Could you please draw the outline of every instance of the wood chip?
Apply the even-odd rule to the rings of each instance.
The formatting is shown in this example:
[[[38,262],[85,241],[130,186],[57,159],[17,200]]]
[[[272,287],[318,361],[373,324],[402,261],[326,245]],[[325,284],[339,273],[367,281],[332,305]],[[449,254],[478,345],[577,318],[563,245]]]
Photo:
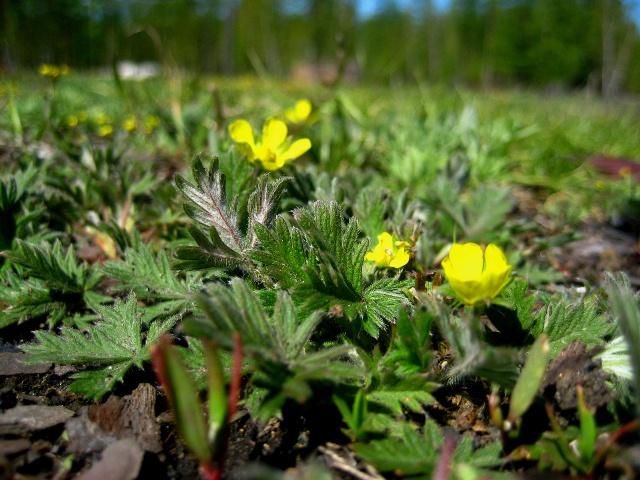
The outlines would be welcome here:
[[[158,454],[162,449],[160,438],[160,427],[155,415],[155,404],[156,392],[154,387],[149,384],[142,383],[131,394],[123,397],[112,396],[103,404],[90,406],[88,411],[90,420],[96,423],[103,430],[119,438],[134,438],[144,450]]]
[[[50,363],[28,364],[22,363],[27,356],[24,352],[0,352],[0,376],[7,376],[23,374],[42,374],[50,370],[52,364]]]
[[[11,455],[22,452],[30,448],[31,444],[29,440],[22,438],[20,439],[4,439],[0,440],[0,457]]]
[[[144,455],[144,451],[133,439],[122,439],[107,447],[102,454],[101,459],[94,463],[90,469],[77,477],[80,480],[133,480],[138,478]]]
[[[74,415],[74,412],[61,406],[26,405],[15,407],[6,411],[0,415],[0,432],[6,432],[14,427],[21,431],[31,432],[45,429],[63,423]]]

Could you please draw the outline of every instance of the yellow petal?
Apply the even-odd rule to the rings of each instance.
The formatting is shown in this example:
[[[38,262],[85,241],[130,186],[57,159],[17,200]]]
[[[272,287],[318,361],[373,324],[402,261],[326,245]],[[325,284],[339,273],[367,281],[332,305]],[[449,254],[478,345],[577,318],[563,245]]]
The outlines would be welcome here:
[[[485,272],[482,277],[483,291],[484,298],[494,298],[499,294],[509,278],[511,271],[510,265],[506,270],[500,271]]]
[[[235,143],[243,143],[249,145],[253,150],[255,147],[255,141],[253,131],[251,125],[245,120],[241,119],[232,123],[229,127],[229,132],[232,138]]]
[[[280,159],[274,158],[276,159],[264,160],[266,161],[261,161],[262,165],[265,169],[265,170],[272,171],[278,170],[284,166],[284,163],[279,160]]]
[[[499,247],[493,244],[489,244],[486,248],[485,253],[485,270],[490,271],[503,271],[509,266],[506,258],[504,254]]]
[[[379,243],[372,252],[367,253],[365,256],[365,260],[374,261],[378,267],[385,267],[389,266],[390,256],[387,252],[383,243]]]
[[[386,250],[393,250],[393,240],[392,236],[388,233],[387,232],[383,232],[377,236],[378,241],[380,246]]]
[[[279,169],[284,166],[284,162],[278,157],[274,151],[265,145],[261,145],[255,149],[255,159],[261,162],[262,166],[269,171],[274,171]]]
[[[450,267],[450,272],[457,278],[461,280],[469,280],[478,279],[483,271],[484,257],[482,249],[478,244],[472,243],[454,244],[451,248],[448,257],[451,263]]]
[[[447,277],[448,280],[451,287],[460,299],[467,305],[473,305],[480,302],[486,298],[482,285],[479,281],[472,280],[460,281],[459,279]]]
[[[295,110],[298,117],[302,121],[306,120],[309,116],[312,110],[312,106],[311,102],[307,99],[302,99],[297,102],[295,106]]]
[[[410,258],[409,252],[408,252],[404,248],[400,249],[389,263],[389,266],[396,268],[400,268],[407,264]]]
[[[498,295],[509,279],[512,267],[508,264],[503,252],[497,246],[490,244],[484,252],[478,244],[468,243],[463,245],[453,245],[447,258],[443,260],[442,265],[446,277],[451,287],[459,298],[466,304],[471,305],[493,298]]]
[[[263,128],[262,144],[267,146],[273,150],[276,151],[281,144],[285,141],[287,134],[287,127],[284,122],[275,118],[270,118],[265,121]]]
[[[309,139],[305,138],[296,141],[286,150],[278,156],[282,158],[283,162],[287,162],[293,159],[297,158],[306,152],[311,148],[311,143]]]

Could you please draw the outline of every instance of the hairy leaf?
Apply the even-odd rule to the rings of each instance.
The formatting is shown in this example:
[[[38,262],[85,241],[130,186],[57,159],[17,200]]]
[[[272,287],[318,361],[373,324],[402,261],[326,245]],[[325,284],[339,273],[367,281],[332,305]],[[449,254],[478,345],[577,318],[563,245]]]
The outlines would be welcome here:
[[[201,157],[197,156],[193,159],[192,173],[197,185],[192,184],[179,175],[175,179],[177,187],[185,197],[186,202],[184,208],[187,215],[204,227],[215,229],[223,244],[232,250],[239,254],[244,251],[245,247],[235,212],[231,211],[227,203],[225,177],[219,170],[219,162],[217,158],[213,159],[208,170],[204,167]]]
[[[26,361],[30,363],[49,362],[68,364],[93,364],[107,366],[96,372],[83,372],[73,375],[79,382],[69,386],[75,391],[80,392],[91,398],[98,399],[111,390],[116,382],[120,381],[131,366],[140,366],[150,358],[149,348],[162,333],[167,331],[177,322],[177,317],[172,317],[152,323],[145,340],[143,333],[143,311],[138,307],[135,295],[131,295],[126,302],[117,301],[113,307],[104,307],[99,310],[102,319],[87,329],[86,334],[73,327],[62,327],[59,335],[41,330],[34,332],[38,343],[23,344],[22,349],[29,354]]]
[[[139,242],[133,247],[126,248],[123,261],[106,261],[103,267],[103,273],[121,282],[111,287],[114,292],[134,292],[139,300],[159,302],[153,306],[154,312],[154,318],[162,313],[166,316],[184,312],[191,309],[192,303],[190,293],[202,288],[202,282],[192,273],[188,272],[183,280],[178,278],[172,268],[167,254],[162,250],[154,253],[149,245]]]
[[[286,190],[286,186],[290,178],[286,177],[282,177],[278,179],[273,183],[269,183],[269,175],[265,174],[258,179],[258,183],[255,189],[250,196],[248,202],[249,224],[249,230],[247,236],[251,248],[255,247],[259,239],[253,232],[256,224],[263,226],[268,228],[275,217],[278,206]]]
[[[52,247],[46,243],[40,246],[17,239],[17,248],[3,253],[7,259],[24,270],[26,278],[21,278],[12,273],[6,272],[6,284],[0,283],[0,300],[6,301],[9,307],[0,312],[0,327],[32,318],[48,315],[49,325],[55,325],[69,314],[74,312],[82,312],[87,309],[94,310],[111,299],[92,290],[102,278],[102,274],[97,268],[86,263],[78,263],[73,246],[63,253],[61,243],[57,240]]]

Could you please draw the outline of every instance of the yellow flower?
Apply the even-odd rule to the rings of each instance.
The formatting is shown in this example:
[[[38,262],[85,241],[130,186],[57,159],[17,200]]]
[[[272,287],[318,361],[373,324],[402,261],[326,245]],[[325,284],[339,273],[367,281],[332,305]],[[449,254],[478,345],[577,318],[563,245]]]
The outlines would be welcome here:
[[[287,138],[287,125],[282,121],[274,118],[270,118],[265,121],[263,128],[262,138],[256,142],[252,128],[246,120],[238,120],[229,125],[229,132],[239,151],[245,155],[251,163],[259,161],[266,170],[273,171],[281,168],[288,162],[302,155],[312,147],[309,139],[305,138],[297,140],[292,143]]]
[[[113,120],[111,116],[107,114],[103,113],[101,113],[96,117],[96,121],[99,125],[103,125],[111,123]]]
[[[392,236],[389,233],[385,232],[377,236],[378,244],[373,250],[365,255],[365,260],[375,262],[378,267],[391,267],[399,269],[408,263],[410,256],[409,251],[405,248],[411,245],[405,241],[394,241]]]
[[[137,126],[137,121],[135,117],[131,116],[129,117],[128,117],[123,121],[123,125],[124,129],[128,132],[133,132],[136,130]]]
[[[113,128],[112,125],[106,124],[105,125],[101,125],[98,129],[98,135],[102,137],[106,137],[110,136],[113,132]]]
[[[451,248],[448,255],[442,262],[445,275],[451,287],[461,300],[468,305],[474,305],[496,297],[508,282],[512,268],[507,262],[505,255],[495,244],[489,244],[484,251],[480,245],[472,243],[454,244]]]
[[[302,99],[297,102],[294,107],[285,111],[284,114],[287,120],[291,123],[296,124],[300,124],[306,122],[310,115],[312,110],[312,105],[310,101],[306,99]]]
[[[66,125],[71,128],[73,128],[75,127],[79,124],[79,120],[78,116],[74,115],[71,115],[66,118]]]
[[[144,125],[144,130],[146,134],[150,134],[161,124],[161,120],[158,116],[154,115],[150,115],[146,117]]]
[[[56,79],[60,76],[64,76],[68,75],[69,71],[69,67],[63,64],[63,65],[59,67],[55,65],[47,64],[41,64],[38,71],[41,75],[52,79]]]

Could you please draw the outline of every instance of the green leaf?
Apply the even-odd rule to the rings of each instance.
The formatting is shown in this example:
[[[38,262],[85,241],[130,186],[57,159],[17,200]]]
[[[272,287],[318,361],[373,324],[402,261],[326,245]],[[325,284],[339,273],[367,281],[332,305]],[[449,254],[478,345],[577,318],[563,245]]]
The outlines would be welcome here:
[[[577,447],[583,462],[587,463],[591,462],[596,452],[595,448],[597,436],[595,416],[589,409],[585,402],[582,385],[577,385],[577,394],[578,410],[580,422],[580,434],[577,440]]]
[[[454,463],[459,464],[463,463],[478,468],[493,468],[501,466],[503,462],[500,456],[502,452],[502,447],[501,442],[495,441],[483,447],[474,450],[473,445],[473,440],[469,437],[463,437],[454,453],[453,459]]]
[[[81,383],[73,383],[71,388],[86,395],[91,398],[98,399],[111,390],[117,381],[121,380],[130,367],[134,365],[141,367],[143,363],[149,359],[149,348],[161,334],[169,330],[177,320],[177,316],[151,323],[146,340],[143,340],[143,311],[137,305],[137,298],[132,294],[125,302],[117,300],[113,307],[102,307],[99,312],[102,318],[88,329],[86,334],[75,328],[69,327],[61,327],[60,335],[40,330],[34,332],[38,342],[22,345],[22,350],[29,354],[26,360],[29,363],[50,362],[66,364],[84,364],[107,365],[98,373],[82,372],[73,376]]]
[[[64,293],[80,293],[92,288],[99,282],[101,275],[93,268],[85,263],[78,264],[72,245],[64,255],[61,243],[57,240],[51,248],[49,244],[38,246],[17,239],[17,248],[3,253],[8,260],[25,268],[28,275],[41,280],[51,289]]]
[[[537,299],[537,295],[533,294],[529,294],[528,289],[529,287],[528,282],[520,279],[515,279],[501,294],[506,304],[510,305],[514,311],[523,330],[528,331],[533,338],[537,338],[542,332],[535,329],[536,319],[536,314],[534,309]]]
[[[6,283],[0,283],[0,301],[4,302],[9,306],[0,311],[0,329],[15,323],[19,323],[31,318],[37,318],[47,316],[50,325],[56,325],[69,313],[68,308],[72,306],[71,302],[65,302],[62,298],[58,299],[53,298],[49,288],[46,288],[42,281],[35,279],[22,279],[6,270]]]
[[[403,375],[422,372],[428,372],[432,362],[433,352],[431,345],[431,328],[434,318],[434,314],[426,309],[421,307],[415,309],[411,319],[406,308],[400,309],[398,319],[394,328],[391,347],[383,359],[384,365],[393,365],[399,375]]]
[[[192,173],[197,185],[192,184],[178,174],[175,179],[177,187],[185,197],[186,202],[184,208],[187,215],[204,227],[215,229],[223,244],[240,255],[245,248],[241,231],[239,227],[236,213],[229,208],[226,195],[225,176],[220,172],[218,159],[214,156],[208,170],[203,166],[201,157],[197,156],[193,159],[192,168]]]
[[[432,420],[428,420],[425,426],[425,431],[424,435],[417,432],[414,426],[407,422],[403,422],[400,431],[400,438],[387,438],[372,441],[368,444],[358,443],[353,446],[356,453],[365,461],[373,463],[378,470],[384,472],[393,472],[397,476],[422,475],[421,479],[431,474],[439,457],[438,449],[442,444],[442,438],[438,428]],[[435,429],[436,435],[432,434]]]
[[[153,318],[162,314],[166,316],[184,313],[192,308],[191,293],[202,288],[202,280],[188,271],[184,279],[180,279],[172,269],[168,256],[162,249],[155,254],[149,245],[137,241],[135,247],[126,248],[123,261],[110,260],[104,263],[102,270],[107,276],[120,281],[110,288],[115,292],[133,292],[140,300],[157,302],[147,313]]]
[[[261,249],[250,252],[252,258],[260,263],[260,269],[267,275],[276,280],[281,288],[288,289],[307,279],[304,268],[307,264],[307,254],[305,250],[305,241],[302,231],[295,227],[290,227],[284,217],[276,216],[274,229],[270,230],[258,222],[253,225],[253,231],[260,243]]]
[[[393,323],[398,316],[398,312],[401,305],[408,305],[408,300],[402,289],[413,287],[414,281],[412,280],[399,281],[396,279],[381,279],[368,286],[364,292],[364,299],[367,316],[365,321],[371,322],[370,326],[365,324],[365,328],[374,338],[378,338],[378,329],[384,329],[387,324]]]
[[[574,340],[579,340],[588,346],[601,345],[605,342],[603,338],[613,332],[615,326],[606,315],[600,312],[597,303],[597,299],[594,297],[583,301],[573,302],[563,300],[554,305],[549,306],[539,311],[537,317],[542,326],[542,333],[546,333],[549,337],[550,345],[550,357],[554,358],[560,351]]]
[[[394,415],[399,416],[403,414],[403,408],[416,413],[420,413],[424,410],[423,405],[433,404],[436,400],[430,393],[435,391],[438,385],[428,380],[423,375],[411,375],[411,376],[400,378],[393,377],[393,380],[385,379],[381,385],[369,393],[368,397],[370,402],[377,403],[385,407]]]
[[[290,179],[289,177],[282,177],[271,183],[268,182],[270,177],[267,173],[259,177],[255,189],[251,194],[248,201],[249,227],[247,237],[251,248],[255,247],[259,239],[253,232],[256,224],[268,228],[275,217],[278,206],[286,190],[286,186]]]
[[[208,318],[188,318],[182,326],[188,334],[210,339],[230,351],[233,347],[232,334],[237,331],[242,338],[243,348],[256,370],[253,380],[254,385],[267,390],[257,415],[266,416],[275,413],[288,397],[300,403],[306,401],[313,393],[312,383],[336,382],[360,377],[362,373],[359,367],[345,360],[355,349],[350,345],[340,345],[314,350],[310,339],[322,317],[316,314],[300,319],[290,296],[284,291],[279,292],[273,314],[268,315],[261,303],[260,297],[250,289],[246,281],[235,278],[229,287],[218,285],[213,286],[209,295],[199,294],[194,299]]]
[[[614,276],[609,274],[606,286],[612,313],[617,322],[629,348],[629,358],[634,378],[634,388],[637,396],[640,391],[640,350],[638,347],[640,344],[640,309],[626,276],[622,274]],[[636,409],[640,410],[640,404],[638,404]]]
[[[209,446],[209,440],[203,407],[200,401],[196,387],[183,362],[179,351],[172,345],[162,340],[153,353],[154,365],[158,376],[170,400],[178,429],[188,448],[200,462],[210,462],[213,456]]]
[[[526,412],[538,393],[544,377],[549,359],[549,344],[548,337],[543,334],[538,338],[529,351],[527,359],[522,369],[519,377],[513,389],[510,400],[509,413],[507,418],[511,423],[520,418]]]
[[[118,382],[122,381],[125,375],[131,366],[128,362],[124,362],[112,364],[105,368],[98,370],[94,370],[84,371],[73,374],[74,382],[69,385],[68,390],[72,392],[81,394],[90,399],[98,400],[113,389]]]
[[[0,301],[5,301],[9,307],[0,312],[0,327],[31,318],[47,316],[49,324],[53,326],[68,315],[77,312],[83,313],[88,308],[93,309],[111,300],[110,298],[92,291],[103,276],[99,269],[84,262],[79,264],[72,246],[64,254],[60,242],[56,241],[53,247],[46,243],[40,246],[16,239],[16,249],[4,252],[5,257],[16,266],[24,269],[25,279],[7,271],[5,282],[0,283]]]
[[[360,240],[357,221],[353,217],[345,224],[342,210],[336,202],[322,202],[318,201],[303,209],[298,209],[294,212],[294,216],[310,239],[311,243],[317,248],[316,253],[319,257],[319,265],[310,265],[310,267],[323,267],[329,270],[335,270],[337,281],[330,282],[326,276],[320,275],[320,282],[326,285],[332,282],[344,291],[341,297],[358,299],[362,288],[362,268],[364,261],[364,257],[369,246],[368,240]]]
[[[242,257],[225,245],[220,238],[215,228],[209,229],[209,236],[205,235],[197,226],[190,226],[188,229],[189,233],[196,242],[198,246],[184,246],[178,247],[175,251],[175,256],[178,260],[173,264],[173,268],[177,270],[204,270],[214,268],[221,268],[230,269],[241,266],[243,262]]]

